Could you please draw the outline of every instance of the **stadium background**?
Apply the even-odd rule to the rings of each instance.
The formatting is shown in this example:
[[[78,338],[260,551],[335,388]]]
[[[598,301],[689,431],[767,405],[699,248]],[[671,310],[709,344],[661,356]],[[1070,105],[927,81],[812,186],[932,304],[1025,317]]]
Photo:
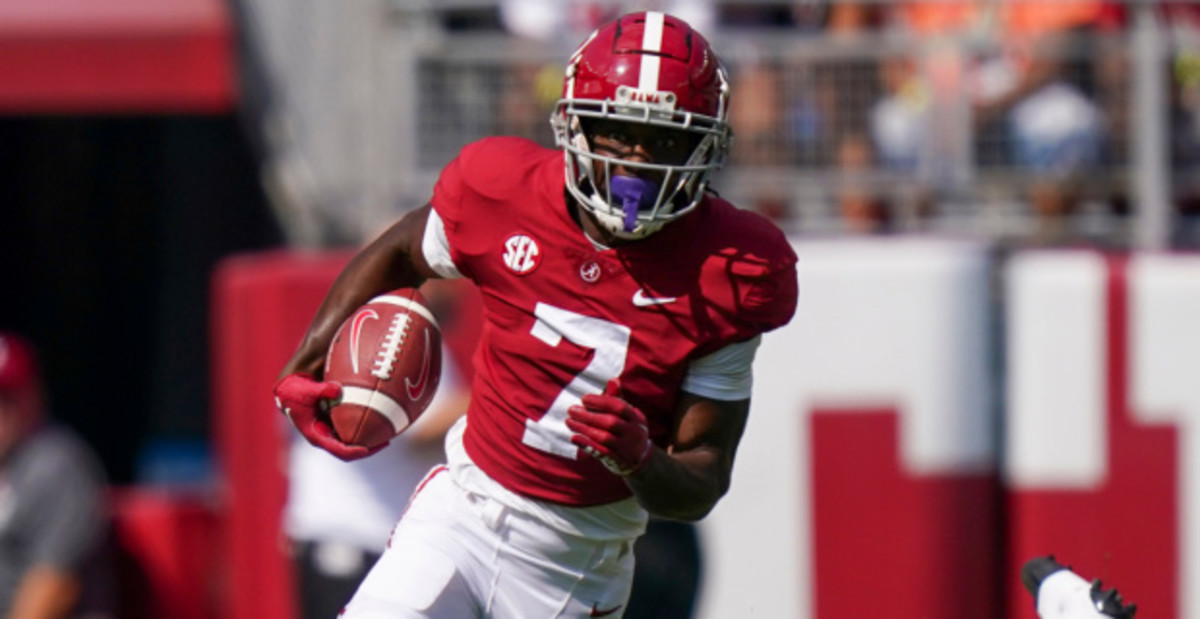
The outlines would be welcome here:
[[[148,591],[166,616],[270,616],[244,608],[250,598],[274,608],[270,596],[219,576],[236,557],[272,554],[277,545],[269,536],[248,546],[233,533],[245,503],[230,499],[244,487],[215,436],[228,407],[217,381],[228,370],[213,328],[222,265],[237,284],[235,256],[265,250],[285,287],[297,268],[285,250],[321,251],[357,245],[406,208],[423,202],[438,170],[463,143],[496,132],[549,140],[546,116],[558,89],[561,63],[585,33],[573,8],[562,23],[506,22],[504,11],[523,4],[479,1],[182,0],[165,5],[148,0],[54,1],[0,3],[0,178],[8,196],[0,212],[0,325],[30,333],[44,348],[56,413],[96,445],[130,514],[140,553],[167,579]],[[868,290],[907,280],[878,266],[918,253],[930,268],[912,277],[950,272],[942,300],[978,339],[965,350],[932,327],[915,347],[941,351],[942,383],[963,391],[973,447],[959,450],[966,477],[943,490],[893,497],[925,515],[883,526],[889,539],[912,537],[904,526],[994,528],[995,536],[979,547],[891,549],[932,554],[910,559],[929,573],[900,580],[896,564],[870,570],[878,545],[829,568],[852,584],[834,585],[789,562],[757,561],[785,581],[744,606],[748,616],[769,616],[766,599],[787,598],[782,616],[847,616],[829,596],[911,581],[900,595],[926,606],[876,616],[951,616],[964,605],[991,605],[971,616],[1025,616],[1011,599],[1017,516],[1034,532],[1054,532],[1045,522],[1086,516],[1105,560],[1078,558],[1093,574],[1110,576],[1154,617],[1196,617],[1194,553],[1170,535],[1149,557],[1166,564],[1122,564],[1104,537],[1136,530],[1103,520],[1107,501],[1029,505],[1014,484],[1022,475],[1004,468],[1013,431],[1009,361],[1018,329],[1005,327],[1020,276],[1008,274],[1014,256],[1039,257],[1033,248],[1086,247],[1111,253],[1099,271],[1124,282],[1123,255],[1194,250],[1200,107],[1200,19],[1191,3],[1045,2],[1019,20],[995,2],[971,16],[921,11],[922,3],[847,2],[712,2],[706,31],[731,68],[738,136],[731,167],[715,184],[732,200],[775,217],[801,247],[831,243],[832,298],[850,263]],[[1197,478],[1184,473],[1186,444],[1159,418],[1166,435],[1134,464],[1171,452],[1149,470],[1180,481],[1153,501],[1155,529],[1185,522]],[[1015,101],[993,114],[992,103],[1041,61],[1051,61],[1060,89],[1030,133],[1013,131]],[[766,506],[777,517],[811,509],[828,485],[791,459],[813,462],[801,442],[761,462],[795,504]],[[867,413],[898,417],[896,397],[865,388],[850,398]],[[713,522],[737,534],[766,514],[734,505]],[[774,532],[775,540],[800,538],[786,556],[803,554],[808,529]],[[1150,575],[1132,591],[1117,578],[1134,569]],[[1060,281],[1094,283],[1095,269],[1084,268]],[[197,540],[213,540],[214,556],[196,560]],[[1175,336],[1187,343],[1195,326],[1184,317]],[[895,299],[852,297],[846,303],[888,305]],[[849,512],[897,513],[887,502]],[[947,363],[963,359],[976,373],[955,373]],[[982,496],[990,510],[955,509]],[[813,407],[803,392],[782,407]],[[824,354],[853,349],[835,337]],[[873,434],[850,429],[849,446]],[[846,333],[881,320],[867,314]],[[869,371],[851,363],[851,383]],[[813,415],[812,431],[831,420]],[[259,431],[275,422],[266,410]]]

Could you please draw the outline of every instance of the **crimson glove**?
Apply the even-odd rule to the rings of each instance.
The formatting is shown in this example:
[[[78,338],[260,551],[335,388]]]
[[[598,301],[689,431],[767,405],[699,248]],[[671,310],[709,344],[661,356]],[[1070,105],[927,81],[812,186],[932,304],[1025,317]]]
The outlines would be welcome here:
[[[335,400],[341,397],[341,387],[338,383],[316,381],[313,376],[305,373],[292,373],[282,378],[274,387],[275,403],[280,412],[287,416],[309,443],[326,451],[344,461],[352,461],[367,457],[382,449],[386,444],[371,448],[343,443],[335,435],[329,422],[318,415],[318,408],[323,400]]]
[[[628,476],[637,472],[648,462],[653,446],[649,438],[645,416],[640,410],[621,399],[619,381],[613,378],[607,385],[604,394],[591,394],[583,396],[580,404],[569,407],[566,425],[573,433],[570,440],[590,455],[598,459],[604,466],[617,475]]]

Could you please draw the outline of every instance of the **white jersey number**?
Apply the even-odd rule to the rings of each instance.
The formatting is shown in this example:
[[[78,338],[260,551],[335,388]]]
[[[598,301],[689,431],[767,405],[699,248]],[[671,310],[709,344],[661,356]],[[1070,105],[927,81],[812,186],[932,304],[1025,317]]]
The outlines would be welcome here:
[[[593,317],[586,316],[544,303],[538,303],[535,309],[536,321],[530,331],[534,336],[553,347],[557,347],[564,338],[575,345],[595,349],[592,361],[564,387],[541,418],[537,420],[527,419],[523,443],[536,449],[573,460],[577,458],[578,449],[570,440],[571,433],[566,424],[568,407],[580,402],[583,395],[602,393],[608,381],[619,376],[624,368],[631,332],[629,327]]]

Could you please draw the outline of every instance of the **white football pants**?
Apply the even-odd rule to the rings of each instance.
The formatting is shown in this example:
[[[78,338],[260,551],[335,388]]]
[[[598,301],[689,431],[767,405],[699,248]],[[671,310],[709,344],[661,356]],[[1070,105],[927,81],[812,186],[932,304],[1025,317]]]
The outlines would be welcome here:
[[[422,483],[393,532],[386,549],[341,615],[345,619],[465,619],[476,618],[515,619],[621,617],[630,594],[634,560],[631,541],[600,542],[559,532],[526,515],[486,497],[464,491],[452,479],[446,467],[436,467]]]

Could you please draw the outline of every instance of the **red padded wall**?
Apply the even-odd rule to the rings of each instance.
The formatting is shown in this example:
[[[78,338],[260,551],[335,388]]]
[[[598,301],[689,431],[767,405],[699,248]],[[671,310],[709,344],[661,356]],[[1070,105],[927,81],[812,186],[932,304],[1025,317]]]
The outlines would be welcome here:
[[[118,616],[124,619],[152,619],[166,617],[174,619],[221,619],[217,609],[219,594],[225,587],[220,571],[215,569],[218,553],[215,543],[220,524],[218,507],[200,496],[141,487],[115,488],[110,498],[116,542],[123,559],[120,563],[120,609]]]
[[[898,452],[901,417],[893,408],[827,411],[819,408],[812,412],[813,480],[816,618],[885,617],[892,619],[999,619],[1002,602],[997,594],[1000,517],[998,479],[992,473],[919,475],[906,470]]]
[[[277,374],[290,356],[332,282],[348,260],[348,254],[279,252],[235,257],[220,264],[213,279],[212,368],[214,443],[218,466],[226,484],[225,502],[227,516],[222,538],[225,545],[220,570],[229,587],[220,616],[226,619],[290,619],[295,616],[289,565],[284,558],[285,540],[281,528],[281,512],[286,496],[287,424],[274,407],[272,389]]]
[[[1100,578],[1107,587],[1116,587],[1126,598],[1139,606],[1138,616],[1165,619],[1185,616],[1180,606],[1181,566],[1184,543],[1179,537],[1181,459],[1179,429],[1172,425],[1151,425],[1136,419],[1132,405],[1130,299],[1126,256],[1112,256],[1107,259],[1105,306],[1105,409],[1096,413],[1106,416],[1107,465],[1104,479],[1093,488],[1010,488],[1007,499],[1009,573],[1017,573],[1025,559],[1051,553],[1087,578]],[[1018,619],[1037,619],[1033,604],[1020,604],[1009,616]],[[1018,578],[1007,581],[1007,595],[1017,600],[1024,595]],[[1188,335],[1188,325],[1178,325],[1181,339]]]

